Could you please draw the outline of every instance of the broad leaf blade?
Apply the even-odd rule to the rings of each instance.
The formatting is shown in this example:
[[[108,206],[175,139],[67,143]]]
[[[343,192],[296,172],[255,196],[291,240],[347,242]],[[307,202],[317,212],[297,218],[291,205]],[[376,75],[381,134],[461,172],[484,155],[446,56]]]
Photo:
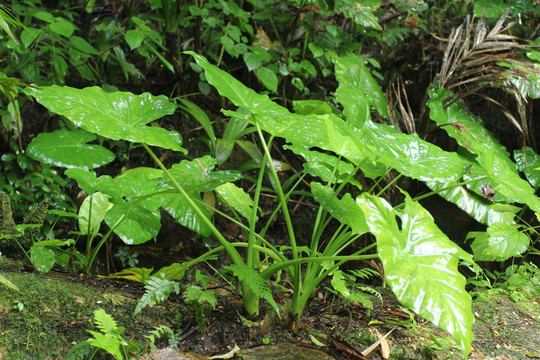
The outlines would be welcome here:
[[[81,89],[54,85],[37,88],[29,88],[25,90],[39,102],[50,110],[66,117],[76,125],[83,129],[114,140],[121,139],[132,142],[144,143],[169,149],[186,152],[181,146],[182,140],[179,133],[175,131],[170,131],[157,127],[146,126],[147,123],[173,113],[177,106],[164,96],[154,96],[148,93],[137,95],[126,92],[114,92],[108,93],[98,87],[92,87]]]
[[[366,215],[366,219],[371,231],[377,238],[378,253],[384,267],[386,279],[399,301],[438,326],[450,332],[467,355],[471,351],[473,315],[471,308],[471,297],[465,289],[466,280],[457,269],[460,257],[471,263],[473,258],[453,243],[437,228],[428,212],[407,196],[404,210],[401,216],[402,226],[400,231],[393,208],[383,199],[363,193],[356,201]]]
[[[487,232],[483,233],[471,233],[475,239],[470,246],[477,261],[504,261],[511,257],[518,256],[528,249],[530,242],[528,237],[518,229],[516,225],[496,223],[488,227]]]
[[[79,224],[79,230],[82,235],[90,234],[93,235],[97,234],[106,214],[114,205],[109,200],[109,196],[98,192],[96,192],[88,196],[83,202],[79,210],[79,216],[78,220]]]
[[[364,213],[358,206],[350,194],[345,194],[340,200],[330,186],[324,186],[319,183],[312,182],[310,185],[315,199],[320,203],[322,207],[329,211],[329,213],[343,224],[349,225],[354,234],[361,234],[369,232]]]
[[[236,211],[241,215],[247,219],[249,219],[251,216],[253,205],[253,200],[243,189],[238,187],[232,183],[226,183],[216,188],[215,191],[218,195],[221,200],[225,202],[228,206]]]
[[[27,153],[32,159],[56,166],[70,168],[93,169],[109,163],[114,160],[115,156],[111,151],[99,145],[86,144],[97,139],[96,135],[83,130],[77,130],[73,131],[65,130],[58,130],[51,133],[42,133],[35,137],[28,146]]]

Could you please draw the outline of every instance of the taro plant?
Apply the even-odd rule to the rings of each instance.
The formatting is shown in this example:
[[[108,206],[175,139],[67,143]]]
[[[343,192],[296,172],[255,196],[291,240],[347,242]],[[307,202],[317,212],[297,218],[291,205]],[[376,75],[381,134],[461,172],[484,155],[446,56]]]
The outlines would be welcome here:
[[[138,275],[147,277],[149,299],[161,289],[153,301],[161,300],[177,287],[169,280],[181,278],[189,266],[223,250],[233,262],[228,268],[237,277],[245,309],[249,315],[259,314],[261,297],[279,311],[269,287],[270,277],[284,271],[291,279],[293,293],[289,310],[288,325],[295,326],[308,300],[322,280],[335,273],[345,261],[381,258],[384,270],[384,277],[402,304],[451,333],[464,353],[470,352],[473,319],[470,296],[465,290],[465,278],[457,271],[460,260],[473,265],[473,257],[455,244],[436,226],[432,217],[416,200],[403,191],[404,202],[394,206],[382,197],[367,187],[367,179],[381,179],[391,168],[405,176],[424,182],[435,193],[458,205],[477,220],[492,227],[503,227],[517,236],[497,238],[506,257],[521,255],[527,248],[529,239],[520,236],[514,219],[519,208],[508,203],[522,203],[538,214],[540,203],[531,186],[522,179],[506,152],[478,121],[468,113],[460,101],[445,106],[444,100],[452,95],[443,88],[434,87],[429,104],[432,119],[458,141],[466,153],[447,152],[413,134],[399,134],[392,126],[371,122],[371,110],[376,111],[382,119],[387,117],[386,99],[367,66],[367,60],[358,56],[334,57],[335,71],[339,86],[335,94],[336,99],[343,107],[343,112],[294,113],[250,89],[200,55],[189,53],[205,73],[206,80],[238,108],[234,111],[223,110],[234,122],[249,123],[256,132],[262,154],[256,185],[251,195],[232,183],[242,177],[235,171],[213,170],[219,161],[210,156],[182,161],[167,169],[150,146],[184,152],[179,133],[145,125],[151,121],[175,111],[176,105],[166,98],[118,92],[107,93],[98,88],[77,89],[57,86],[27,89],[28,94],[52,111],[66,117],[83,130],[113,139],[120,139],[141,144],[155,161],[160,169],[134,168],[112,179],[81,168],[67,171],[90,194],[104,194],[113,207],[105,206],[104,221],[126,244],[141,243],[155,237],[160,228],[158,207],[163,208],[182,224],[206,236],[213,235],[221,245],[198,258],[150,277],[151,269]],[[300,244],[288,206],[291,193],[308,174],[319,181],[310,182],[311,195],[320,205],[307,247]],[[287,148],[305,159],[303,175],[292,179],[287,191],[279,178],[271,152],[273,141],[278,137],[286,139]],[[212,210],[240,227],[245,233],[245,241],[228,240],[214,225],[210,217],[211,204],[205,203],[199,193],[214,191],[237,217],[232,217],[216,209]],[[263,221],[258,206],[265,178],[269,179],[279,201],[269,220]],[[270,224],[279,213],[285,219],[289,244],[278,248],[265,237]],[[366,232],[375,235],[377,241],[347,255],[343,254]],[[336,230],[330,231],[329,223],[333,217],[341,224]],[[490,238],[480,240],[477,247],[487,249]],[[36,157],[47,158],[47,154],[35,146]]]

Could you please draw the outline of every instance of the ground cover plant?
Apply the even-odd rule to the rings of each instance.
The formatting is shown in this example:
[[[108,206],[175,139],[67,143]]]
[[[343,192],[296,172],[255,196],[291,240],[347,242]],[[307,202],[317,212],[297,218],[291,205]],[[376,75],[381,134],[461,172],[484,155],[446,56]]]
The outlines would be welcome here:
[[[468,16],[450,32],[439,71],[429,84],[425,103],[417,122],[404,97],[383,91],[377,80],[381,65],[376,59],[360,55],[360,44],[345,38],[337,51],[321,50],[322,41],[315,25],[328,20],[321,15],[336,13],[336,7],[327,3],[301,5],[289,33],[278,43],[247,45],[249,36],[266,41],[262,28],[255,33],[248,14],[235,3],[211,2],[198,8],[173,2],[158,6],[158,24],[167,36],[160,38],[143,13],[129,18],[136,27],[124,34],[126,44],[150,62],[157,61],[170,73],[189,66],[195,70],[191,80],[202,94],[212,94],[211,85],[218,91],[226,120],[212,121],[207,113],[187,96],[137,94],[107,86],[71,87],[38,79],[39,70],[23,77],[31,86],[8,77],[6,118],[15,118],[20,140],[19,100],[24,95],[25,105],[35,101],[64,119],[60,130],[39,133],[25,148],[30,158],[61,169],[86,195],[76,213],[55,211],[52,215],[78,219],[67,237],[50,231],[29,233],[15,227],[11,212],[3,211],[2,242],[29,243],[21,248],[40,273],[48,272],[56,265],[94,272],[98,253],[114,236],[131,246],[154,240],[161,231],[163,210],[181,225],[205,238],[215,238],[219,244],[192,260],[158,269],[130,268],[114,275],[144,283],[146,291],[135,308],[134,315],[180,291],[177,281],[182,280],[191,267],[226,255],[231,263],[219,269],[241,295],[244,312],[251,318],[268,311],[275,311],[287,329],[296,329],[308,303],[324,280],[331,277],[332,290],[355,302],[367,304],[365,292],[352,290],[344,281],[343,264],[380,258],[379,272],[401,303],[450,333],[465,356],[471,351],[473,316],[467,283],[485,286],[498,273],[488,272],[485,278],[476,262],[538,256],[536,224],[540,203],[535,193],[538,178],[537,153],[530,147],[517,148],[512,156],[495,137],[481,117],[473,115],[466,100],[476,95],[501,105],[485,88],[498,88],[514,96],[519,119],[502,105],[503,112],[525,139],[529,138],[525,102],[539,95],[538,45],[508,34],[506,23],[511,11],[480,12],[475,4],[475,18]],[[64,20],[46,11],[31,15],[47,23],[46,33],[65,47],[67,37],[77,53],[68,53],[72,60],[86,59],[84,66],[75,65],[84,80],[97,80],[81,69],[94,65],[84,56],[95,56],[94,73],[100,78],[113,50],[127,82],[136,71],[122,57],[122,45],[109,45],[122,40],[112,37],[101,48],[67,32]],[[437,195],[454,204],[486,229],[469,233],[471,255],[442,231],[419,200]],[[175,130],[158,126],[179,111],[197,121],[204,132],[204,142],[210,151],[203,156]],[[198,315],[198,325],[203,330],[205,306],[215,307],[215,294],[207,291],[204,278],[198,277],[203,287],[190,286],[183,296]],[[202,18],[211,26],[194,38],[194,51],[183,52],[170,33],[179,25],[199,24]],[[299,231],[291,211],[293,196],[301,195],[317,206],[310,229]],[[267,94],[258,93],[221,68],[241,55],[249,73],[253,71]],[[137,157],[146,152],[151,161],[110,176],[99,171],[120,158]],[[353,21],[353,30],[381,29],[374,15],[378,3],[360,18],[345,7],[342,16]],[[335,79],[335,91],[321,91],[323,99],[310,99],[311,90],[304,83],[320,75]],[[522,288],[534,274],[534,266],[524,262],[509,268],[508,280]],[[115,325],[94,333],[93,345],[109,336],[115,344],[108,351],[119,356],[122,332]],[[425,129],[443,132],[454,148],[444,149],[420,137]],[[256,20],[269,20],[280,11],[273,5],[253,3]],[[279,219],[284,223],[286,243],[275,243],[269,234],[272,224]],[[280,156],[282,150],[298,156],[304,169],[293,173]],[[231,166],[227,161],[239,148],[251,159],[243,168]],[[235,238],[228,238],[218,225],[220,216],[239,230]],[[401,179],[423,184],[425,194],[409,194]],[[301,49],[286,45],[295,43],[294,26],[307,29]],[[106,34],[120,34],[117,25],[105,19],[100,26],[111,26]],[[290,293],[290,302],[276,302],[275,292]],[[274,195],[273,207],[263,206],[263,195]],[[198,52],[205,37],[210,49],[204,57]],[[224,23],[223,14],[228,18],[222,34],[213,27]],[[338,38],[333,25],[326,23],[326,31]],[[386,40],[407,34],[388,31]],[[376,42],[377,33],[369,33],[363,39]],[[377,274],[369,269],[359,269],[357,274]],[[1,281],[12,288],[17,287],[2,276]],[[303,101],[288,97],[294,94],[306,97]],[[111,319],[99,313],[102,325]],[[278,26],[292,17],[285,13]],[[50,177],[64,187],[63,178]],[[468,281],[462,271],[477,277]],[[428,9],[405,10],[403,15]],[[43,220],[27,224],[42,227]],[[165,45],[174,50],[162,55]],[[61,196],[52,199],[58,207]],[[18,56],[29,56],[23,48]]]

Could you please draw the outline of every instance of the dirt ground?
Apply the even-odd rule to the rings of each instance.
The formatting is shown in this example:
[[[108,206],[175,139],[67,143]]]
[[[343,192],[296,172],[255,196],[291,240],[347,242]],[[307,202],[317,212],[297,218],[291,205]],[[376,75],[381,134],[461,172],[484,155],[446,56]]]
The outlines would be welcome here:
[[[377,333],[383,335],[392,331],[386,338],[391,359],[458,359],[462,357],[449,335],[401,307],[387,289],[378,289],[383,296],[383,303],[375,299],[373,310],[345,303],[323,290],[311,303],[304,314],[297,329],[291,332],[283,329],[271,310],[257,319],[249,320],[244,317],[236,295],[225,286],[221,287],[218,305],[206,311],[205,332],[200,332],[192,310],[183,301],[181,295],[174,294],[166,301],[156,306],[148,307],[135,317],[130,316],[144,290],[139,284],[90,276],[77,276],[53,272],[43,276],[27,270],[22,265],[0,258],[0,273],[21,288],[20,293],[2,287],[0,293],[0,359],[61,359],[74,344],[89,338],[88,329],[95,330],[91,322],[93,310],[103,308],[116,319],[119,325],[126,327],[125,339],[140,341],[144,350],[149,350],[150,343],[146,335],[157,326],[166,325],[179,334],[178,349],[209,356],[227,353],[236,345],[241,348],[250,348],[262,345],[273,345],[285,342],[321,350],[335,359],[362,359],[361,353],[378,340]],[[474,330],[475,338],[469,359],[525,359],[540,358],[540,296],[523,296],[514,301],[507,292],[486,291],[474,297],[473,308],[476,318]],[[379,346],[364,358],[383,359]],[[167,339],[156,339],[155,345],[159,348],[168,346]],[[103,353],[100,358],[109,359]]]

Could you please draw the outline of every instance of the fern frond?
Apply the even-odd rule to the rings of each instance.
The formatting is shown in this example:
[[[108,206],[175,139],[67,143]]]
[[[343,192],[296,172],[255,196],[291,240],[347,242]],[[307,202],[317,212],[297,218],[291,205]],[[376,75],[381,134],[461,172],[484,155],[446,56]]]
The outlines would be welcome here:
[[[381,293],[374,289],[374,288],[367,286],[356,286],[356,289],[363,292],[369,293],[373,295],[382,303],[383,303],[383,299]]]
[[[373,269],[369,268],[364,268],[360,269],[352,270],[349,272],[354,275],[356,278],[363,279],[368,279],[375,276],[376,277],[381,277],[380,273],[377,271]]]
[[[247,266],[239,266],[234,264],[224,267],[228,270],[231,270],[236,277],[242,282],[248,286],[251,291],[256,295],[265,300],[269,303],[279,316],[279,309],[275,301],[274,301],[272,293],[268,285],[267,280],[262,277],[258,272],[251,268]]]
[[[383,42],[387,45],[391,47],[395,46],[404,41],[406,36],[415,32],[411,29],[402,27],[392,27],[384,30],[383,37]]]
[[[196,286],[192,285],[187,288],[184,292],[183,295],[184,300],[189,303],[195,302],[196,303],[202,305],[206,303],[213,307],[214,309],[217,304],[217,299],[215,293],[209,290],[204,290]]]
[[[105,312],[106,311],[102,309],[98,309],[94,311],[94,315],[93,319],[97,328],[102,332],[106,334],[121,334],[125,328],[119,327],[113,317]]]
[[[150,335],[144,335],[145,338],[149,339],[150,343],[150,351],[153,351],[157,349],[155,344],[155,340],[161,338],[165,336],[169,339],[169,344],[171,347],[171,339],[176,338],[176,335],[173,330],[169,327],[165,325],[155,327],[153,331],[152,329],[149,334]]]
[[[150,305],[154,305],[167,299],[170,295],[173,290],[178,294],[180,292],[179,288],[179,284],[170,280],[166,279],[165,277],[156,275],[151,277],[148,281],[145,286],[145,292],[139,301],[135,309],[133,316],[140,312],[145,306]]]

